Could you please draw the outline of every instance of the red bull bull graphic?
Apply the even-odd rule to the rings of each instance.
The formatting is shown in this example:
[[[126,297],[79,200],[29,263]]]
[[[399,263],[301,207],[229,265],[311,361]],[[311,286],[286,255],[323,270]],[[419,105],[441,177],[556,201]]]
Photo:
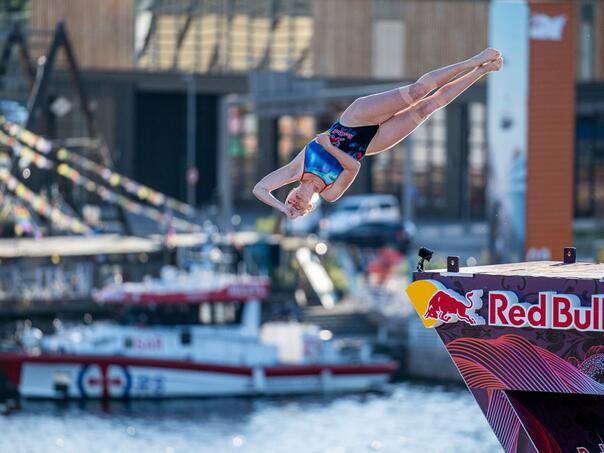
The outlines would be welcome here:
[[[542,262],[468,268],[455,272],[418,272],[406,291],[424,325],[436,331],[506,452],[576,452],[603,453],[601,446],[604,442],[604,278],[604,265],[579,263]]]
[[[427,309],[424,315],[424,319],[433,319],[445,323],[461,321],[471,325],[481,325],[485,323],[484,319],[474,312],[482,307],[482,290],[472,291],[466,294],[464,300],[456,292],[445,289],[439,289],[432,297],[428,303]]]

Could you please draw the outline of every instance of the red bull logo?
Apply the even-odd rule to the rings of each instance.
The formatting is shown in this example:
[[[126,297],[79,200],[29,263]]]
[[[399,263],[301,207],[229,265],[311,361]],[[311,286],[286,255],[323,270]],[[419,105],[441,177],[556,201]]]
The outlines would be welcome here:
[[[594,294],[591,298],[591,306],[582,305],[581,301],[576,295],[551,292],[539,292],[537,303],[520,302],[515,293],[508,291],[491,291],[488,298],[489,306],[489,325],[521,328],[528,327],[539,329],[574,329],[582,331],[604,332],[604,294]]]
[[[482,308],[482,290],[476,290],[469,292],[465,295],[465,299],[453,291],[446,289],[440,289],[430,298],[427,308],[423,316],[426,319],[430,319],[446,323],[461,321],[473,326],[485,324],[485,319],[476,314],[475,310]]]
[[[551,291],[539,292],[537,296],[537,303],[519,302],[517,295],[510,291],[490,291],[486,295],[483,290],[468,291],[464,296],[436,281],[425,279],[413,282],[407,289],[407,294],[426,327],[436,327],[444,323],[463,322],[471,326],[486,325],[486,320],[475,312],[483,308],[483,298],[488,305],[483,313],[488,319],[488,325],[519,328],[528,327],[539,329],[573,329],[581,331],[604,332],[604,294],[592,294],[590,305],[584,305],[575,294],[562,294]]]
[[[406,290],[408,296],[424,325],[429,328],[436,327],[445,323],[464,322],[471,326],[485,325],[485,319],[475,312],[483,307],[483,290],[474,290],[462,295],[453,290],[447,288],[441,283],[435,280],[426,279],[414,281]]]

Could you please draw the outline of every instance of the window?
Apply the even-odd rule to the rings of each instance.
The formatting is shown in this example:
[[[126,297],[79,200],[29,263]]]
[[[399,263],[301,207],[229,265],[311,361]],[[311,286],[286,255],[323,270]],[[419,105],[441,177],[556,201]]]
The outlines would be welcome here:
[[[467,177],[468,178],[469,214],[471,218],[484,218],[486,214],[485,206],[486,202],[485,200],[487,169],[486,125],[486,108],[484,103],[470,103],[468,107],[469,123]]]
[[[298,152],[302,150],[307,143],[315,137],[316,133],[316,123],[315,118],[311,116],[302,115],[300,116],[281,116],[278,121],[278,147],[279,165],[284,165],[293,159]]]
[[[232,178],[234,185],[234,192],[240,199],[249,200],[254,199],[251,191],[257,180],[257,176],[256,172],[258,157],[257,124],[257,116],[240,108],[232,108],[229,113],[229,149],[232,162],[231,166]]]
[[[202,324],[232,324],[240,322],[242,308],[242,304],[230,302],[214,302],[210,303],[203,303],[199,305],[199,322]]]
[[[582,80],[590,80],[594,78],[595,36],[596,31],[594,27],[594,4],[591,0],[584,1],[581,6],[581,18],[579,26],[579,46],[577,70],[578,70],[578,78]]]
[[[301,75],[313,75],[313,65],[312,40],[314,27],[310,1],[238,0],[210,0],[186,2],[191,7],[185,7],[182,1],[159,1],[137,0],[136,7],[134,46],[137,67],[147,69],[175,69],[200,72],[244,72],[256,69],[268,69],[276,71],[294,71]]]
[[[578,117],[575,167],[575,217],[600,217],[604,211],[604,115]]]
[[[447,182],[446,125],[446,115],[445,110],[438,110],[421,126],[414,132],[411,139],[414,181],[416,193],[416,211],[432,215],[443,213],[446,207]]]
[[[212,323],[212,319],[211,304],[209,303],[203,303],[199,305],[199,320],[201,324],[210,324]]]
[[[373,43],[372,60],[373,76],[379,78],[402,78],[404,74],[404,68],[405,30],[403,21],[390,19],[384,20],[374,20],[373,29]]]

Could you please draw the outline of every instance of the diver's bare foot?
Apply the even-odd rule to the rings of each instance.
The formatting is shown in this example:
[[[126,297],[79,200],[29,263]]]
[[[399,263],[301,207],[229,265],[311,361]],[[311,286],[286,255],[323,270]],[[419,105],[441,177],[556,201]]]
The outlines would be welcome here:
[[[473,61],[475,61],[477,66],[497,59],[501,57],[501,52],[494,48],[487,48],[472,58]]]
[[[488,62],[479,67],[484,70],[485,73],[499,71],[501,68],[503,64],[503,57],[499,57],[496,59]]]

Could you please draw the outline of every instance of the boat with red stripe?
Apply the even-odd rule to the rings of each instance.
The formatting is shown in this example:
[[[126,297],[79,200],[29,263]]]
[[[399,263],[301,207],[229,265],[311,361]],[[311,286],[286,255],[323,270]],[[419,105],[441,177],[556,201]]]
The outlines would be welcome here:
[[[266,279],[247,277],[240,280],[213,278],[211,285],[191,285],[184,290],[182,285],[150,285],[147,281],[144,286],[108,287],[96,294],[98,303],[113,303],[120,311],[120,322],[105,321],[59,328],[55,333],[30,342],[28,351],[0,352],[0,371],[20,395],[33,398],[68,399],[91,398],[114,399],[289,394],[373,390],[383,386],[398,366],[395,362],[373,355],[365,342],[341,343],[316,326],[293,322],[261,323],[261,298],[267,296],[269,289]],[[25,332],[30,339],[38,336]],[[196,275],[193,280],[202,281]]]

